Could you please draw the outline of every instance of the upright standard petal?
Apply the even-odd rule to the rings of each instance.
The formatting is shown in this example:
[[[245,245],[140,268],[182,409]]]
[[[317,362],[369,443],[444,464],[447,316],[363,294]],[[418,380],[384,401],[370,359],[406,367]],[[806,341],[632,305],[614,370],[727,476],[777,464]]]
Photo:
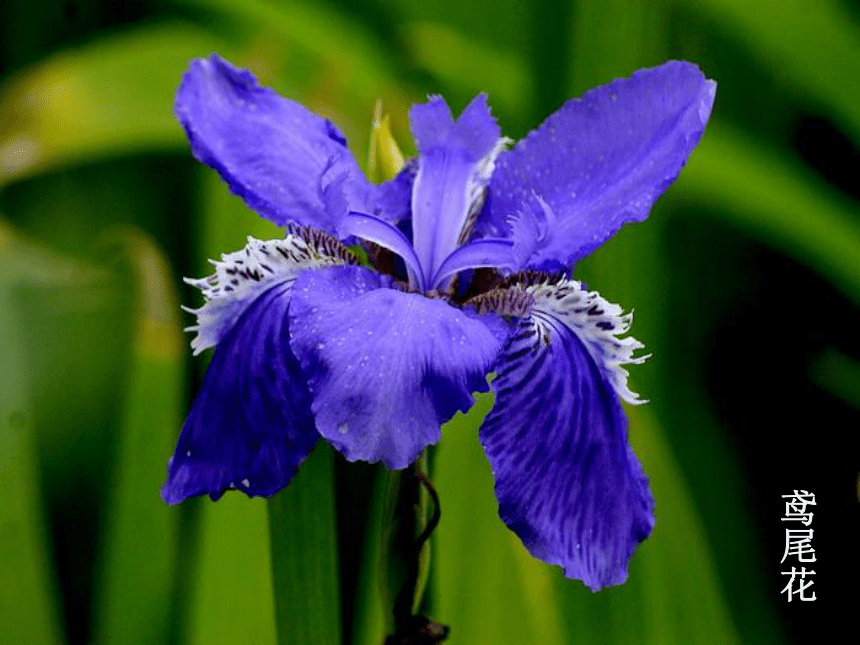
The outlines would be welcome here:
[[[168,504],[176,504],[191,496],[207,494],[215,501],[228,489],[235,488],[251,496],[269,496],[286,486],[320,437],[314,426],[307,386],[298,363],[290,350],[287,311],[289,304],[289,286],[282,284],[270,289],[255,299],[219,343],[201,388],[180,435],[175,452],[169,463],[167,480],[162,490],[162,497]]]
[[[289,322],[287,316],[291,289],[297,275],[303,270],[356,261],[349,251],[329,235],[307,229],[292,229],[285,239],[262,242],[251,238],[243,250],[224,256],[211,277],[191,282],[202,289],[207,302],[195,312],[198,317],[197,336],[191,344],[197,351],[218,344],[200,391],[180,435],[162,492],[166,502],[173,504],[195,495],[208,494],[215,500],[229,488],[236,488],[250,495],[271,495],[287,484],[319,436],[314,426],[306,382],[289,344]]]
[[[653,502],[643,470],[627,442],[626,419],[617,397],[637,400],[627,388],[623,364],[641,362],[631,354],[641,345],[631,338],[621,339],[616,336],[626,330],[630,319],[593,292],[584,292],[578,282],[563,280],[555,284],[525,280],[510,288],[531,299],[531,314],[519,319],[518,328],[507,344],[496,367],[497,377],[492,383],[496,404],[480,430],[480,438],[494,472],[500,517],[518,535],[532,555],[548,563],[561,565],[567,577],[580,579],[594,591],[626,581],[628,562],[636,546],[648,536],[654,524]]]
[[[441,424],[473,405],[472,391],[487,391],[485,375],[500,349],[501,341],[485,318],[465,313],[444,302],[390,288],[391,280],[360,267],[335,267],[302,273],[295,285],[290,312],[293,351],[300,360],[312,394],[315,420],[319,432],[350,460],[381,461],[388,467],[399,469],[408,466],[426,446],[439,440]]]
[[[412,204],[413,241],[417,256],[425,272],[425,283],[433,284],[435,273],[446,257],[461,243],[471,224],[470,220],[477,212],[483,201],[484,189],[493,171],[495,159],[504,144],[500,130],[488,107],[485,95],[479,95],[464,110],[456,122],[442,97],[432,97],[427,103],[414,106],[410,113],[412,131],[419,151],[418,170],[413,189]]]
[[[409,173],[385,186],[371,186],[363,176],[346,146],[345,138],[331,122],[259,85],[253,75],[235,67],[214,54],[208,58],[195,60],[184,77],[176,95],[175,112],[186,131],[194,156],[216,170],[235,193],[260,215],[280,225],[296,223],[334,233],[350,206],[385,217],[398,218],[409,212],[409,196],[401,187],[410,183]]]
[[[477,236],[513,236],[516,256],[525,257],[524,267],[552,270],[564,268],[591,252],[628,222],[645,220],[653,204],[675,179],[703,133],[712,108],[716,84],[706,79],[694,64],[673,61],[656,68],[640,70],[627,79],[620,79],[587,92],[582,98],[570,100],[512,149],[499,155],[490,185],[488,202],[477,223]]]
[[[344,191],[350,210],[370,214],[389,223],[396,223],[403,220],[409,220],[411,216],[411,204],[413,184],[417,170],[417,165],[413,159],[407,162],[403,168],[395,177],[388,181],[378,185],[370,183],[362,177],[360,181],[350,181],[345,184]]]

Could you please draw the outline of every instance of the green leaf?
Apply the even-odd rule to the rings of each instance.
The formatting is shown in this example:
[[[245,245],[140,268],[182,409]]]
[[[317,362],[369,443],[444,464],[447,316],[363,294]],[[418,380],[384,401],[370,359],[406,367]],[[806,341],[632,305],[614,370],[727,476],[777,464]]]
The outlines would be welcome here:
[[[476,439],[479,425],[493,398],[485,394],[467,417],[458,417],[445,427],[445,435],[436,457],[434,479],[442,499],[443,521],[438,530],[436,553],[435,619],[451,625],[451,644],[481,642],[600,643],[738,642],[719,584],[705,533],[686,486],[649,411],[641,409],[632,410],[631,429],[635,448],[651,478],[651,487],[657,501],[658,522],[654,533],[634,555],[627,584],[593,594],[577,581],[565,579],[559,569],[534,560],[497,516],[491,471]]]
[[[833,348],[826,348],[813,361],[809,368],[809,375],[811,380],[835,397],[860,411],[860,363],[851,357]]]
[[[183,133],[172,113],[173,95],[191,58],[209,54],[218,43],[211,36],[197,27],[181,23],[167,23],[136,28],[51,57],[17,74],[0,88],[0,186],[59,167],[83,162],[106,155],[128,154],[183,146]]]
[[[839,288],[855,303],[860,301],[860,226],[857,220],[855,206],[824,182],[813,178],[803,165],[788,154],[757,146],[726,127],[712,124],[672,191],[680,199],[700,202],[708,212],[725,219],[766,245],[776,248],[805,263]]]
[[[334,485],[334,452],[326,443],[321,441],[303,464],[293,483],[268,501],[270,542],[272,555],[272,574],[274,582],[278,642],[282,644],[301,643],[309,645],[325,645],[341,642],[342,634],[340,609],[337,532]]]
[[[578,583],[556,575],[554,581],[557,609],[564,618],[564,629],[569,643],[640,643],[644,644],[716,642],[729,644],[739,642],[720,588],[705,532],[688,492],[688,487],[673,459],[648,408],[630,409],[630,430],[633,446],[649,475],[651,488],[657,503],[657,524],[650,538],[639,547],[631,562],[628,582],[593,594]]]
[[[252,643],[260,645],[273,645],[278,642],[276,632],[275,606],[272,591],[271,557],[267,547],[269,532],[265,501],[260,499],[251,500],[239,493],[227,493],[217,504],[204,499],[200,526],[201,538],[197,551],[197,572],[191,585],[193,597],[188,615],[184,617],[187,642],[196,645],[232,645],[236,643]]]
[[[452,90],[472,95],[487,91],[494,106],[503,111],[520,114],[527,109],[534,90],[531,78],[523,61],[510,51],[477,41],[470,35],[462,34],[441,23],[420,21],[402,25],[403,42],[416,65],[432,74]]]
[[[653,0],[647,3],[624,0],[614,2],[613,11],[607,11],[605,3],[600,0],[575,0],[576,11],[572,19],[571,40],[575,46],[568,48],[571,54],[570,69],[570,79],[574,95],[578,95],[598,85],[607,83],[616,78],[628,76],[638,68],[660,64],[668,58],[665,42],[667,27],[664,6],[666,0]],[[568,87],[560,82],[561,88]]]
[[[20,293],[11,263],[12,245],[16,244],[11,232],[0,223],[0,335],[4,339],[0,344],[0,466],[0,486],[5,491],[3,502],[0,506],[0,535],[2,542],[0,553],[0,633],[7,642],[45,644],[61,642],[56,603],[56,581],[52,577],[52,565],[47,545],[46,525],[40,498],[35,432],[31,415],[32,398],[29,389],[28,357],[23,336],[23,321],[19,305]]]
[[[386,635],[392,633],[393,625],[391,605],[386,605],[388,594],[387,587],[383,582],[385,575],[383,564],[382,550],[384,542],[384,530],[385,503],[387,496],[389,479],[392,473],[385,471],[380,470],[371,491],[365,525],[364,547],[356,583],[357,594],[353,600],[354,611],[351,640],[354,645],[378,645],[383,642]]]
[[[113,431],[112,403],[118,399],[121,369],[127,356],[128,286],[113,272],[53,252],[34,243],[13,237],[14,242],[3,249],[3,275],[12,276],[18,291],[15,313],[22,321],[16,337],[22,339],[27,358],[26,371],[19,372],[29,387],[30,402],[26,417],[38,452],[38,487],[45,517],[38,519],[53,530],[63,550],[55,556],[65,575],[54,582],[62,589],[68,637],[74,639],[89,616],[94,565],[99,538],[95,509],[107,491],[104,474],[109,472]],[[22,472],[22,482],[32,475]]]
[[[185,346],[177,318],[178,306],[170,269],[160,251],[149,238],[135,231],[114,236],[114,243],[127,253],[135,273],[137,325],[124,404],[117,438],[118,448],[107,511],[108,517],[102,553],[96,604],[96,640],[101,643],[167,643],[176,558],[178,509],[168,507],[160,498],[159,493],[170,452],[183,419],[184,408],[183,387]]]
[[[670,194],[657,204],[647,224],[626,228],[577,267],[577,276],[636,314],[632,331],[656,357],[632,373],[634,389],[655,400],[651,407],[665,425],[655,427],[666,432],[684,462],[686,482],[679,477],[677,465],[667,469],[674,486],[667,492],[661,492],[662,466],[647,455],[649,446],[639,446],[635,409],[630,433],[649,475],[657,504],[657,524],[654,534],[632,559],[630,579],[623,587],[606,590],[565,613],[571,629],[583,629],[584,642],[640,642],[640,632],[653,642],[662,635],[693,633],[688,617],[701,609],[698,605],[681,608],[684,615],[672,616],[669,609],[683,601],[672,585],[686,582],[686,572],[675,580],[656,580],[655,589],[645,588],[652,580],[641,573],[654,543],[679,540],[676,534],[663,533],[673,496],[689,496],[693,514],[683,513],[683,521],[695,528],[700,514],[709,527],[710,550],[706,542],[688,547],[702,553],[705,576],[715,568],[708,561],[719,562],[719,576],[732,591],[724,595],[715,582],[708,583],[710,591],[697,593],[700,598],[709,596],[717,603],[716,618],[734,612],[724,637],[731,642],[737,628],[749,642],[774,642],[783,637],[765,580],[755,572],[761,570],[759,536],[744,518],[745,485],[733,448],[727,444],[724,430],[713,419],[705,385],[697,377],[699,364],[681,349],[677,338],[668,333],[667,320],[677,320],[678,306],[689,306],[681,291],[686,285],[700,293],[704,286],[696,276],[671,263],[665,247],[671,222],[664,201],[689,204],[688,173],[708,174],[698,166],[703,155],[700,149],[693,155]],[[627,76],[637,67],[657,63],[666,58],[669,38],[688,31],[685,24],[669,22],[668,1],[648,5],[631,1],[613,4],[617,25],[595,0],[579,0],[574,22],[573,73],[577,92],[620,75]],[[688,336],[708,327],[701,315],[683,323]],[[722,642],[722,635],[706,633],[703,627],[697,638],[687,641]],[[703,140],[706,145],[720,116],[717,108]],[[715,477],[726,478],[717,491],[711,484]],[[722,183],[724,193],[735,189],[731,183]],[[712,206],[695,199],[698,208]],[[719,204],[710,212],[719,215]],[[713,287],[705,290],[716,298]]]
[[[547,645],[566,642],[553,583],[554,570],[532,560],[513,533],[509,531],[498,517],[490,467],[477,440],[477,428],[492,405],[493,395],[476,395],[476,406],[466,416],[458,415],[443,428],[443,439],[434,453],[433,482],[439,494],[442,514],[441,522],[434,535],[432,602],[432,618],[451,627],[450,645],[478,643],[541,643]]]
[[[860,76],[860,25],[855,15],[837,0],[821,0],[811,5],[807,0],[758,0],[752,4],[743,0],[697,0],[693,3],[679,3],[685,10],[695,12],[697,19],[719,27],[735,40],[739,41],[768,68],[799,93],[838,120],[853,136],[855,143],[860,141],[860,108],[858,104],[857,80]]]

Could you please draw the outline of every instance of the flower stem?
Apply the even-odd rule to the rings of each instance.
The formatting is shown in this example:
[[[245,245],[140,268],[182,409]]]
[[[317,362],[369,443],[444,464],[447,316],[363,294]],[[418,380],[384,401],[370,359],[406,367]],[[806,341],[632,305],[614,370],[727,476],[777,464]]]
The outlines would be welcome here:
[[[390,529],[388,536],[388,590],[397,594],[393,599],[393,617],[394,633],[386,639],[386,645],[434,644],[444,641],[448,634],[448,628],[432,621],[419,613],[429,566],[429,546],[425,547],[441,516],[438,495],[424,471],[425,458],[421,457],[408,469],[391,475],[386,506]],[[426,505],[426,496],[433,502],[432,513],[427,518]],[[421,493],[422,488],[428,493],[425,497]]]

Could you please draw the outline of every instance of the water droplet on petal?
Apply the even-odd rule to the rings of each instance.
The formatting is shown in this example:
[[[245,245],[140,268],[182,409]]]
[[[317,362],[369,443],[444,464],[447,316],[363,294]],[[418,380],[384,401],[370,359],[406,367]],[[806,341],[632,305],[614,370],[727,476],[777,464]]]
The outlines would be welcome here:
[[[339,434],[343,435],[347,434],[349,430],[349,426],[348,422],[343,422],[338,426],[337,430]]]

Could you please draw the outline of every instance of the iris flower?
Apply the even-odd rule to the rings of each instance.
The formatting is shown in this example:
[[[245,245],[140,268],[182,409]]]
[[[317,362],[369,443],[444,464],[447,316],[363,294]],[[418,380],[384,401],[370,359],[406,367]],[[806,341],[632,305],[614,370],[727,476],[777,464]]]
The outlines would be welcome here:
[[[654,526],[653,501],[643,469],[627,442],[627,422],[620,401],[641,402],[628,387],[626,365],[643,362],[639,342],[626,335],[631,316],[570,277],[570,267],[615,234],[624,223],[645,220],[653,203],[674,180],[703,133],[716,88],[693,64],[675,61],[602,86],[568,102],[516,145],[504,138],[483,94],[475,97],[455,120],[441,96],[413,106],[409,116],[418,153],[391,181],[375,186],[362,175],[339,130],[329,121],[259,85],[252,75],[215,56],[192,62],[177,92],[175,109],[196,158],[212,167],[257,214],[287,229],[284,239],[256,241],[214,263],[214,275],[190,282],[201,290],[206,303],[196,310],[194,352],[216,347],[199,393],[180,434],[161,496],[171,505],[201,493],[217,500],[228,488],[267,497],[286,486],[321,437],[350,461],[381,462],[390,469],[404,469],[440,437],[440,426],[473,404],[473,393],[492,389],[496,401],[478,436],[493,470],[500,517],[535,557],[561,567],[593,590],[625,582],[631,554]],[[361,244],[370,259],[361,264],[347,245]]]

